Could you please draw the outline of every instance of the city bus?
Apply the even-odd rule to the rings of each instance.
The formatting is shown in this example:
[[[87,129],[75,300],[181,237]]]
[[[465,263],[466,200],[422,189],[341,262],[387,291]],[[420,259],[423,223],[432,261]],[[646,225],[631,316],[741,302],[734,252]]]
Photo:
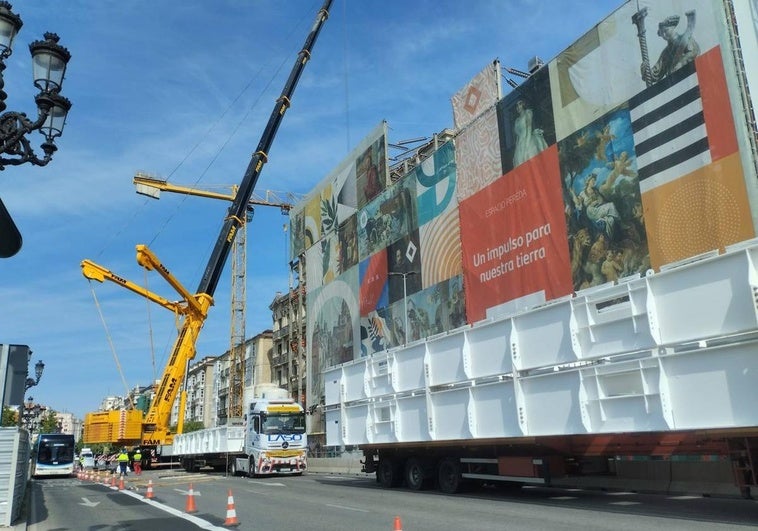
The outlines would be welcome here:
[[[31,465],[31,477],[73,476],[75,467],[74,462],[75,444],[73,435],[56,433],[57,434],[40,434],[37,439],[32,452]]]

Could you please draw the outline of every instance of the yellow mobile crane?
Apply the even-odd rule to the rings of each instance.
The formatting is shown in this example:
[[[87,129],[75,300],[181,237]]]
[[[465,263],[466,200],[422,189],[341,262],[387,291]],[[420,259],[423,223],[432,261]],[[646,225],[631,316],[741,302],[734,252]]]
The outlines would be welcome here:
[[[137,263],[147,270],[155,270],[182,296],[182,302],[173,303],[114,274],[89,260],[82,261],[82,272],[86,278],[102,282],[106,279],[121,285],[175,312],[182,317],[182,325],[160,383],[142,424],[140,446],[159,458],[159,447],[172,444],[173,434],[169,427],[170,413],[186,375],[187,365],[194,358],[196,341],[210,308],[217,285],[236,235],[244,222],[249,202],[263,166],[268,161],[268,153],[285,113],[291,104],[291,98],[303,70],[311,55],[312,48],[329,13],[331,0],[325,0],[308,35],[285,84],[282,95],[278,98],[224,221],[196,293],[192,294],[179,283],[162,263],[143,245],[137,245]],[[183,390],[181,394],[177,433],[182,433],[185,396]],[[85,443],[87,431],[85,425]]]
[[[247,222],[241,226],[235,239],[232,255],[231,310],[231,326],[229,358],[229,391],[225,410],[228,424],[234,419],[241,420],[243,413],[243,397],[245,366],[244,350],[246,314],[246,248]],[[227,194],[172,184],[142,172],[137,172],[133,179],[138,194],[159,199],[161,191],[229,201],[233,201],[239,188],[234,184],[231,194]],[[287,215],[292,207],[292,203],[283,201],[276,192],[268,190],[262,196],[254,193],[248,201],[248,213],[252,213],[256,206],[269,206],[278,207],[283,215]],[[296,195],[288,193],[287,195],[296,200]],[[250,222],[250,214],[245,221]]]

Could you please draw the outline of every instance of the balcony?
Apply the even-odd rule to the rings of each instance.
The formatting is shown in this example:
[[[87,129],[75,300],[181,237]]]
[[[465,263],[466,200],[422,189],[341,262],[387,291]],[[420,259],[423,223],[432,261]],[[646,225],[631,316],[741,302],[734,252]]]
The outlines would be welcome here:
[[[285,325],[280,328],[274,331],[273,332],[272,336],[275,341],[282,338],[282,337],[286,337],[289,333],[289,325]]]

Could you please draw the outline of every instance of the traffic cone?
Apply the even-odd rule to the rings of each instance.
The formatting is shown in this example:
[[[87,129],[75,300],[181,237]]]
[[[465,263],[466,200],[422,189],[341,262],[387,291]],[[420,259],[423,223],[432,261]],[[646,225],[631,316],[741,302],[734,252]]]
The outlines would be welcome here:
[[[120,477],[118,486],[118,490],[123,490],[124,488],[124,478],[123,473]]]
[[[148,499],[152,499],[154,497],[152,480],[149,480],[145,497]]]
[[[399,516],[396,516],[394,520],[393,531],[402,531],[402,525],[401,520]]]
[[[235,505],[231,489],[228,489],[228,499],[227,503],[226,518],[223,526],[235,526],[239,525],[239,521],[236,515]]]
[[[198,511],[195,504],[194,496],[194,492],[192,484],[190,484],[189,489],[187,496],[185,512],[188,513],[194,513]]]
[[[116,482],[115,473],[111,473],[110,487],[113,488],[117,487],[116,486]]]

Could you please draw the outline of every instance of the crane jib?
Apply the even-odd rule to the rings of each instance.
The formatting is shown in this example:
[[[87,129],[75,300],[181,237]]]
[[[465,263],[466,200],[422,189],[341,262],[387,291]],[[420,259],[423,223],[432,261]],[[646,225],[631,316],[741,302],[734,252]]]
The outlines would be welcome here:
[[[259,145],[248,166],[236,196],[229,210],[231,214],[224,222],[196,293],[204,293],[212,298],[216,288],[238,228],[244,215],[263,166],[267,159],[268,152],[283,117],[290,104],[292,95],[320,31],[328,16],[331,0],[326,0],[317,14],[316,20],[294,65],[283,91],[270,116],[260,140]]]

